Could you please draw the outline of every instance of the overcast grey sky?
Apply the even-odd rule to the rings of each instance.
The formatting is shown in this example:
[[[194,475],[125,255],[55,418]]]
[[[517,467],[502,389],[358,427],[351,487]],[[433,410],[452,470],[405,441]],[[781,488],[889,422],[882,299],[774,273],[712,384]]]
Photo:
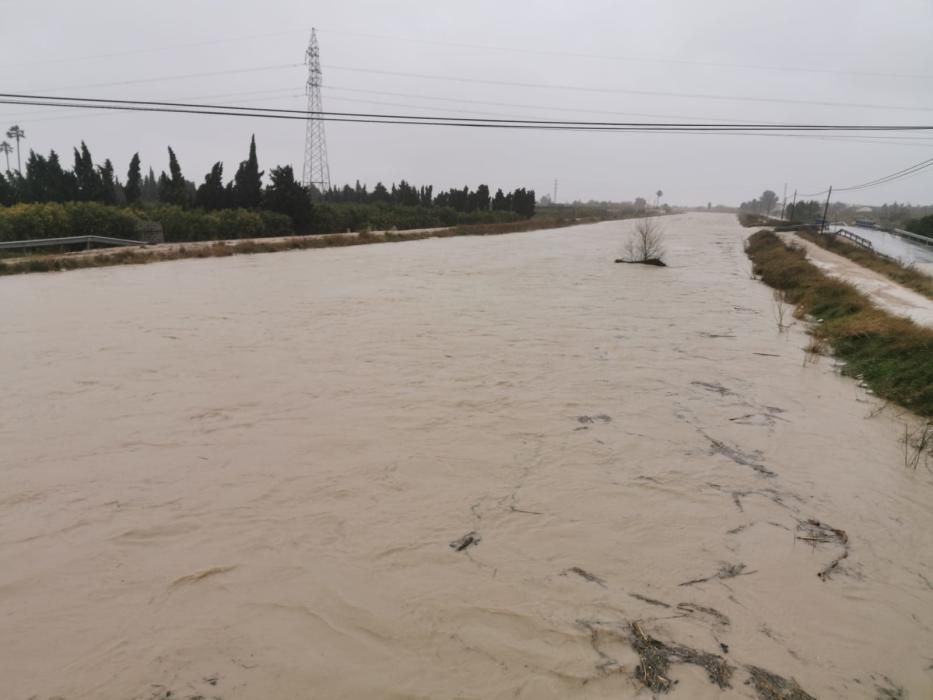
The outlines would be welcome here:
[[[183,100],[293,108],[305,106],[303,57],[312,25],[318,28],[325,82],[324,105],[329,110],[593,120],[696,119],[839,123],[933,123],[933,4],[927,0],[839,0],[764,2],[758,0],[552,1],[343,0],[339,2],[212,0],[82,0],[5,1],[0,41],[4,91],[110,98]],[[483,182],[505,188],[525,186],[547,193],[559,177],[559,199],[631,199],[663,189],[666,201],[680,204],[737,203],[766,189],[813,191],[865,182],[933,156],[933,137],[833,139],[807,137],[598,134],[472,130],[427,127],[327,124],[331,177],[336,183],[408,180],[443,188]],[[167,169],[166,145],[175,148],[187,178],[199,182],[215,160],[223,160],[228,178],[246,154],[250,133],[256,133],[261,167],[290,163],[301,173],[304,131],[303,123],[220,117],[99,113],[0,105],[1,124],[18,123],[27,133],[26,149],[57,150],[70,166],[72,146],[84,138],[97,162],[110,157],[122,179],[132,152],[139,150],[145,167]],[[913,177],[841,199],[865,203],[933,201],[933,168]],[[535,84],[531,87],[436,79],[423,76]],[[646,92],[688,94],[692,97],[637,94]]]

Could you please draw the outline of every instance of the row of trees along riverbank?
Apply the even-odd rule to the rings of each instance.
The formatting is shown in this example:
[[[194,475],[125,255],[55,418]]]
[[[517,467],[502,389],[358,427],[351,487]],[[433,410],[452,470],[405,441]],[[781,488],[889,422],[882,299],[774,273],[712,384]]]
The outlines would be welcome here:
[[[380,182],[371,190],[360,184],[313,192],[297,181],[290,165],[271,168],[265,185],[253,137],[247,159],[240,163],[232,179],[225,183],[223,162],[215,163],[200,186],[186,179],[173,148],[168,148],[169,170],[157,176],[151,166],[145,175],[138,152],[131,158],[125,180],[120,180],[110,159],[96,165],[85,143],[74,149],[74,166],[67,170],[54,150],[46,156],[30,151],[24,172],[12,171],[0,175],[0,241],[88,234],[133,237],[138,220],[161,221],[168,242],[368,230],[425,228],[512,221],[535,216],[535,192],[522,188],[506,193],[499,189],[493,195],[486,184],[434,193],[433,186],[413,186],[404,181],[387,188]]]
[[[830,202],[827,218],[831,221],[844,221],[853,222],[857,220],[871,221],[883,228],[896,227],[933,238],[933,207],[926,205],[912,205],[895,202],[871,207],[843,202]],[[811,224],[820,221],[823,216],[826,204],[825,200],[800,200],[788,202],[785,208],[775,191],[765,190],[760,196],[749,201],[740,203],[740,214],[768,217],[781,215],[783,209],[784,219],[791,223]]]

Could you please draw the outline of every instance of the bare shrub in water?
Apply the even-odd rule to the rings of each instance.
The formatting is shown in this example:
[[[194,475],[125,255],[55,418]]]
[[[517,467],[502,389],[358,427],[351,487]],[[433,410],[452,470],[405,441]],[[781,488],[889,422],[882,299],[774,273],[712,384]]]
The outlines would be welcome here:
[[[904,449],[905,467],[915,470],[921,463],[927,465],[933,458],[933,421],[928,421],[911,431],[905,424]]]
[[[628,260],[634,262],[644,262],[654,260],[661,260],[665,254],[664,239],[663,231],[656,221],[650,218],[644,218],[637,223],[634,231],[625,248],[625,255]]]
[[[786,292],[783,290],[775,289],[772,294],[773,302],[773,310],[779,333],[788,330],[790,325],[785,323],[785,317],[787,306]]]

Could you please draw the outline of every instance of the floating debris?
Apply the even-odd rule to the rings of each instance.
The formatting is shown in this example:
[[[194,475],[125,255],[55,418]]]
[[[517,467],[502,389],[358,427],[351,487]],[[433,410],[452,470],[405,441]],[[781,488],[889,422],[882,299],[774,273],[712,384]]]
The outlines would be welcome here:
[[[737,396],[734,392],[727,388],[717,383],[698,381],[691,381],[692,385],[701,387],[709,391],[720,394],[722,396]]]
[[[710,576],[691,580],[678,584],[680,586],[688,586],[708,582],[714,580],[724,580],[734,578],[743,575],[750,575],[756,573],[756,571],[745,571],[746,565],[742,563],[735,564],[723,563],[718,571],[714,574]]]
[[[560,576],[565,576],[569,573],[572,573],[590,582],[595,583],[603,588],[607,588],[606,582],[601,578],[579,567],[572,567],[561,572]]]
[[[714,608],[700,605],[693,603],[681,603],[677,605],[677,609],[689,613],[701,613],[713,618],[714,622],[721,627],[727,627],[731,625],[729,617]]]
[[[463,551],[472,546],[478,545],[481,540],[481,536],[476,531],[472,531],[456,540],[453,541],[448,545],[457,552]]]
[[[222,566],[209,568],[196,573],[180,577],[174,580],[171,584],[172,587],[195,583],[210,577],[227,573],[237,569],[236,565]]]
[[[668,692],[675,683],[667,675],[671,663],[683,663],[696,665],[705,669],[711,682],[723,689],[731,687],[730,680],[735,669],[720,655],[700,651],[681,645],[669,645],[647,634],[637,622],[632,622],[630,641],[641,661],[635,670],[635,677],[654,693]]]
[[[831,574],[838,569],[840,563],[847,558],[849,554],[848,537],[845,531],[831,526],[815,519],[809,519],[798,523],[795,539],[808,542],[815,546],[819,544],[834,544],[843,548],[842,554],[833,559],[831,563],[818,572],[817,576],[824,581],[828,580]]]
[[[652,598],[636,593],[630,593],[629,595],[634,598],[642,601],[651,605],[670,609],[671,605],[659,600]]]
[[[577,417],[577,421],[582,424],[592,424],[597,422],[608,423],[612,421],[611,417],[605,414],[599,414],[594,416],[584,415]]]
[[[786,679],[765,669],[750,665],[746,667],[750,675],[750,679],[760,697],[764,700],[816,700],[816,698],[802,690],[794,679]]]
[[[749,467],[756,471],[759,475],[766,477],[776,477],[775,473],[757,461],[755,456],[744,453],[739,448],[730,446],[709,436],[704,433],[704,437],[711,443],[711,454],[720,454],[727,457],[738,464]]]

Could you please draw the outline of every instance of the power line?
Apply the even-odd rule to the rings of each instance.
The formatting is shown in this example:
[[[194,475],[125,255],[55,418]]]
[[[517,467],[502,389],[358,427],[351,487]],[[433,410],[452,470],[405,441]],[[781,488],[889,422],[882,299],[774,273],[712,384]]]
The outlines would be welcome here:
[[[320,33],[435,46],[446,48],[466,48],[478,50],[542,56],[552,56],[618,62],[652,63],[746,70],[854,76],[867,77],[933,80],[933,74],[847,70],[796,66],[749,64],[683,59],[654,56],[630,56],[599,54],[573,51],[559,51],[445,41],[328,29],[318,29]],[[109,59],[135,55],[156,53],[252,40],[304,34],[307,30],[303,28],[285,31],[260,33],[199,41],[84,55],[0,64],[3,69]]]
[[[203,100],[234,97],[245,97],[246,99],[233,100],[232,104],[242,104],[250,101],[253,97],[261,96],[265,99],[270,100],[292,99],[305,96],[305,91],[299,91],[293,87],[268,90],[226,93],[217,93],[184,98],[174,98],[178,100]],[[66,115],[82,111],[78,108],[67,107],[60,109],[56,108],[33,112],[20,112],[0,115],[0,120],[7,119],[15,120],[51,112],[60,115]],[[30,119],[30,121],[47,121],[51,119],[67,118],[67,116],[39,119]]]
[[[130,85],[191,79],[196,78],[252,73],[289,68],[304,67],[304,63],[287,63],[248,68],[232,69],[220,71],[180,74],[147,78],[79,85],[65,86],[50,88],[42,88],[46,90],[72,90],[90,88],[123,86]]]
[[[912,73],[890,73],[871,71],[840,70],[823,68],[745,64],[642,56],[619,56],[574,52],[484,45],[406,37],[394,37],[385,35],[333,30],[318,30],[322,33],[326,33],[399,42],[416,43],[446,47],[458,47],[482,50],[537,55],[580,58],[624,62],[638,62],[701,66],[705,67],[775,71],[885,78],[905,78],[927,80],[933,80],[933,75]]]
[[[332,70],[424,79],[429,80],[475,84],[485,84],[512,87],[610,94],[621,94],[654,97],[761,103],[771,103],[900,111],[933,112],[933,107],[915,107],[903,105],[889,105],[780,98],[665,91],[641,90],[573,85],[548,84],[461,77],[345,66],[323,65],[322,67]],[[251,73],[304,67],[303,63],[285,63],[257,67],[205,72],[198,72],[78,85],[52,87],[44,90],[74,90],[90,88],[123,86]]]
[[[907,125],[863,124],[783,124],[668,122],[614,122],[526,119],[504,119],[427,116],[399,114],[320,111],[314,112],[306,110],[159,101],[77,97],[0,93],[0,103],[10,104],[97,109],[205,114],[231,116],[240,114],[259,117],[304,119],[320,117],[335,121],[370,120],[391,120],[386,123],[411,122],[511,128],[570,128],[584,130],[637,130],[722,132],[839,132],[888,132],[933,131],[933,125],[923,124]]]
[[[481,105],[488,104],[506,107],[523,107],[580,113],[603,114],[621,116],[640,116],[660,118],[720,121],[727,123],[726,119],[706,117],[693,117],[682,115],[676,115],[579,109],[507,103],[436,98],[402,93],[334,88],[328,88],[333,91],[369,94],[406,96],[422,99]],[[869,139],[846,136],[793,135],[788,134],[766,134],[770,136],[846,141],[848,142],[908,146],[915,148],[917,144],[933,145],[931,138],[922,136],[879,136]],[[444,107],[377,100],[369,100],[340,97],[332,97],[331,101],[398,107],[409,109],[436,111],[443,111],[449,108]],[[525,115],[501,112],[488,112],[459,108],[455,111],[460,114],[487,116],[508,116],[520,119]],[[779,127],[780,122],[759,122]],[[732,123],[745,124],[752,124],[756,123],[737,120]]]
[[[625,94],[656,97],[702,99],[724,101],[742,101],[764,103],[778,103],[835,107],[850,107],[854,108],[905,111],[933,111],[933,107],[919,107],[808,100],[799,100],[784,98],[753,97],[745,96],[624,89],[523,82],[436,75],[410,72],[331,65],[323,65],[330,70],[366,73],[461,83],[497,85],[501,86],[614,94]]]
[[[867,182],[847,187],[835,188],[831,188],[838,192],[845,191],[854,191],[873,187],[889,183],[920,172],[930,167],[933,167],[933,157],[895,172]],[[831,189],[827,189],[820,192],[800,195],[803,197],[809,197],[820,196],[828,193]]]
[[[176,44],[159,47],[142,48],[80,56],[70,56],[62,58],[0,64],[1,69],[75,62],[119,57],[149,53],[153,53],[218,44],[239,42],[252,39],[274,37],[304,33],[304,29],[279,32],[256,34],[186,43]]]

